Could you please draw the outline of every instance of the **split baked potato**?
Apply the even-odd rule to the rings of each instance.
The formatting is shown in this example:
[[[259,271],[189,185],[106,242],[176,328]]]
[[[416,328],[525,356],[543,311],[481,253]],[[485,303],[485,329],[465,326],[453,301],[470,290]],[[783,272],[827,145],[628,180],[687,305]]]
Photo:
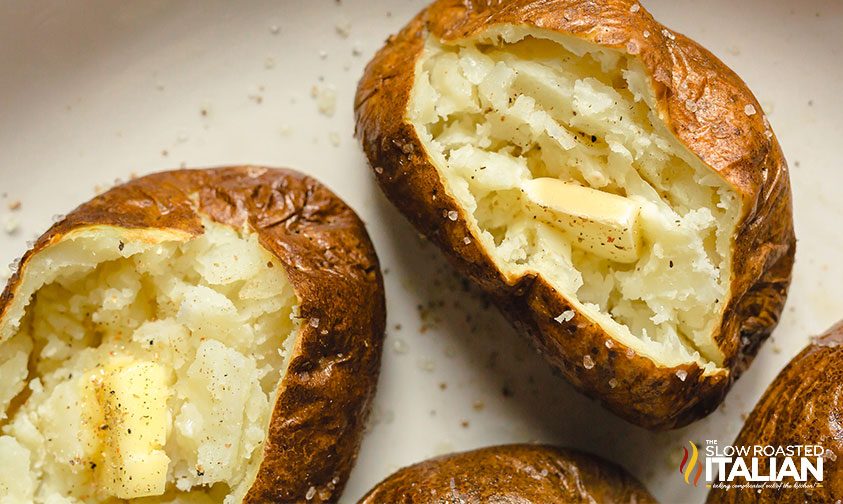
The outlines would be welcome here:
[[[360,500],[358,504],[421,504],[533,503],[631,503],[644,504],[657,502],[653,496],[632,476],[620,467],[592,455],[571,450],[539,445],[508,445],[487,448],[435,458],[401,469],[378,484]]]
[[[817,488],[813,478],[806,480],[801,488],[795,486],[799,483],[789,477],[784,479],[791,487],[783,487],[711,489],[707,501],[712,504],[765,503],[835,503],[843,501],[843,321],[813,341],[784,368],[769,386],[747,419],[733,446],[770,447],[774,449],[798,446],[822,447],[822,462],[823,480]],[[758,475],[770,475],[769,458],[762,456],[757,458]],[[778,457],[779,470],[784,469],[784,457]],[[800,467],[799,457],[795,457],[796,468]],[[815,459],[811,457],[811,462],[816,466]],[[737,485],[743,481],[734,481]]]
[[[423,235],[434,241],[460,270],[485,290],[518,329],[530,336],[541,353],[575,385],[627,420],[650,429],[678,428],[712,412],[779,321],[789,284],[795,249],[789,176],[786,161],[759,103],[738,76],[700,45],[658,23],[638,3],[628,0],[512,0],[438,0],[419,14],[372,59],[360,80],[355,103],[356,131],[383,191]]]
[[[184,502],[335,502],[355,460],[378,374],[385,322],[384,292],[378,261],[361,220],[344,202],[317,181],[293,171],[253,167],[164,172],[144,177],[114,188],[77,208],[43,235],[22,259],[0,300],[0,501],[49,503]]]

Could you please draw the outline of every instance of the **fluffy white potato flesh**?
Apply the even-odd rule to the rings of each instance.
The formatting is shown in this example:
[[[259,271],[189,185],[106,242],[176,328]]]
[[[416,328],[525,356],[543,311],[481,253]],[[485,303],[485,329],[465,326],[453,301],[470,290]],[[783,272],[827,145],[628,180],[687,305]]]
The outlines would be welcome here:
[[[262,458],[262,449],[277,389],[297,327],[297,299],[280,263],[258,243],[256,234],[205,221],[205,234],[192,238],[177,232],[90,228],[77,230],[33,257],[24,274],[17,302],[0,327],[0,503],[237,502],[251,486]]]
[[[657,111],[649,80],[638,62],[624,54],[554,33],[526,27],[506,26],[489,29],[482,37],[445,45],[430,37],[416,67],[415,82],[407,114],[449,191],[468,216],[469,227],[511,280],[530,273],[541,274],[582,313],[602,326],[613,337],[663,366],[694,362],[713,372],[724,358],[712,337],[720,322],[731,279],[731,246],[742,203],[731,187],[676,140]]]

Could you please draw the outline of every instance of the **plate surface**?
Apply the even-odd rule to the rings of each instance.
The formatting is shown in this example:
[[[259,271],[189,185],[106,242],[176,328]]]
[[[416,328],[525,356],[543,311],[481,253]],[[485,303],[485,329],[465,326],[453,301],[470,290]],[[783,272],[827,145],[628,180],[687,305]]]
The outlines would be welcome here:
[[[843,107],[838,88],[843,79],[843,3],[832,1],[649,0],[643,3],[662,23],[699,41],[741,74],[763,104],[791,165],[799,246],[790,299],[778,330],[720,408],[709,417],[682,430],[657,435],[626,424],[576,392],[550,369],[473,290],[466,288],[430,245],[425,244],[379,193],[353,134],[352,100],[363,66],[385,40],[425,4],[418,0],[160,1],[117,3],[104,0],[26,2],[9,0],[0,7],[0,265],[24,253],[27,242],[49,227],[52,217],[67,211],[117,180],[162,169],[249,163],[293,167],[319,178],[351,204],[366,222],[384,267],[388,301],[389,329],[381,379],[369,431],[342,502],[351,502],[396,468],[441,453],[509,442],[543,441],[592,451],[629,468],[664,502],[702,502],[706,489],[686,486],[677,471],[683,445],[708,439],[731,443],[756,400],[783,365],[815,335],[843,316],[843,263],[838,258],[843,246],[843,198],[834,195],[843,184],[839,158],[843,127]]]

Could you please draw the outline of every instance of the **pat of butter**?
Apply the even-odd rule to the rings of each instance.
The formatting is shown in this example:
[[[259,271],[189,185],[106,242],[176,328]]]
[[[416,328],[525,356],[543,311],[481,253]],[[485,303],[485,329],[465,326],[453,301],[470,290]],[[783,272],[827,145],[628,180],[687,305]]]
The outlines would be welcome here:
[[[637,261],[641,254],[642,242],[640,219],[640,206],[628,198],[551,178],[538,178],[524,182],[521,188],[535,215],[565,233],[574,246],[604,258],[621,263],[632,263]]]
[[[99,488],[108,495],[123,499],[162,495],[165,491],[169,459],[163,449],[168,434],[169,414],[167,407],[167,400],[170,394],[168,375],[163,367],[153,362],[127,360],[110,364],[93,375],[90,383],[94,385],[94,396],[100,412],[101,424],[97,427],[102,447],[102,470],[99,474]]]

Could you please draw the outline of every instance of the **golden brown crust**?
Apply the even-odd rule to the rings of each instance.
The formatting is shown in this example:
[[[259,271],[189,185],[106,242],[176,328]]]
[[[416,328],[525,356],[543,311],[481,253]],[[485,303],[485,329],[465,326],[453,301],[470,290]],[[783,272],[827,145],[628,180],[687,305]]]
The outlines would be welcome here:
[[[363,224],[352,209],[320,183],[295,171],[252,167],[231,167],[205,170],[183,170],[153,174],[118,186],[79,207],[45,233],[22,259],[18,274],[14,275],[0,298],[0,317],[4,316],[20,283],[20,274],[34,255],[72,231],[91,225],[110,225],[129,229],[168,228],[199,236],[203,231],[200,212],[217,222],[239,228],[246,222],[258,234],[261,244],[281,261],[300,301],[300,316],[306,321],[319,318],[318,327],[303,322],[286,374],[280,383],[259,473],[244,502],[334,502],[338,499],[356,457],[369,405],[373,396],[378,375],[385,322],[385,302],[378,260]],[[199,196],[195,203],[191,201],[191,195]]]
[[[656,502],[653,496],[633,477],[620,467],[594,456],[571,450],[539,445],[510,445],[487,448],[435,458],[402,469],[377,484],[358,504],[436,504],[457,503],[468,504],[492,502],[499,503],[635,503],[644,504]]]
[[[733,444],[737,446],[761,445],[766,446],[820,445],[826,450],[823,465],[823,487],[807,489],[765,488],[759,493],[757,489],[733,488],[728,490],[713,488],[709,494],[707,502],[732,504],[745,503],[834,503],[843,499],[843,434],[841,430],[843,395],[843,321],[810,344],[786,366],[769,386],[753,410]],[[767,459],[760,457],[758,474],[769,474]]]
[[[776,325],[784,304],[795,253],[789,177],[786,162],[756,99],[737,75],[707,51],[684,36],[668,31],[642,8],[632,12],[633,1],[517,0],[439,0],[418,15],[373,58],[359,83],[355,106],[357,132],[384,192],[422,233],[440,246],[456,267],[483,287],[522,332],[529,334],[547,359],[583,392],[601,399],[605,406],[632,422],[652,429],[678,428],[712,412]],[[657,366],[650,359],[632,354],[621,343],[606,349],[607,333],[581,315],[561,325],[551,319],[572,307],[543,280],[527,276],[511,280],[498,269],[478,239],[463,241],[470,233],[463,211],[448,192],[405,114],[413,84],[415,65],[429,34],[447,43],[475,37],[493,25],[525,25],[569,35],[638,57],[652,80],[658,108],[676,137],[732,186],[743,201],[744,212],[735,234],[731,297],[725,304],[722,323],[714,338],[725,357],[722,371],[706,376],[696,364],[670,368]],[[589,371],[581,362],[589,354],[596,365]],[[454,209],[460,213],[456,222],[442,217]],[[746,114],[745,105],[751,105],[760,113]],[[684,382],[676,377],[679,370],[688,374]],[[697,107],[687,107],[687,100],[693,100]]]

